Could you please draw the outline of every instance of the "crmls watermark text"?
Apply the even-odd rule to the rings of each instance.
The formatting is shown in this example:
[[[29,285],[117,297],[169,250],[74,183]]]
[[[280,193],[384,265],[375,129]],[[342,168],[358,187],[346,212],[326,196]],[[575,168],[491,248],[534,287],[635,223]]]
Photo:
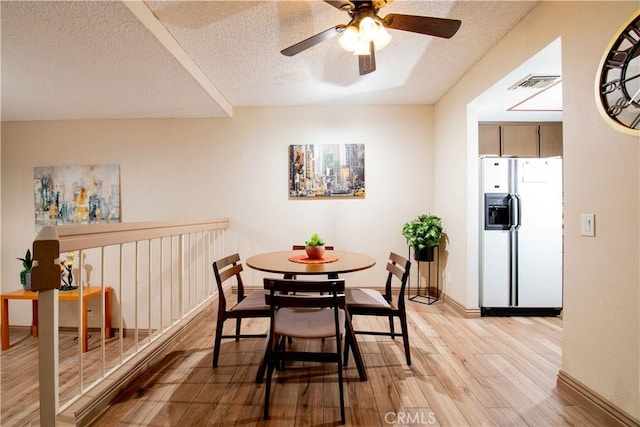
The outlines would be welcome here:
[[[384,417],[386,424],[426,425],[436,424],[436,418],[434,412],[427,412],[417,411],[415,412],[387,412]]]

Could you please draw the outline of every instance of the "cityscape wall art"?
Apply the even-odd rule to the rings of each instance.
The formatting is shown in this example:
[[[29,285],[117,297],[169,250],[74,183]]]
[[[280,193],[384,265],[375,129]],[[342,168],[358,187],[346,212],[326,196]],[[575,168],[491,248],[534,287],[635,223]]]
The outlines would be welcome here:
[[[309,144],[307,145],[289,145],[289,199],[310,198],[337,198],[341,197],[354,198],[365,198],[365,144]]]
[[[36,231],[45,225],[83,224],[113,222],[120,222],[120,170],[119,165],[92,165],[88,166],[60,166],[34,167],[34,202]]]

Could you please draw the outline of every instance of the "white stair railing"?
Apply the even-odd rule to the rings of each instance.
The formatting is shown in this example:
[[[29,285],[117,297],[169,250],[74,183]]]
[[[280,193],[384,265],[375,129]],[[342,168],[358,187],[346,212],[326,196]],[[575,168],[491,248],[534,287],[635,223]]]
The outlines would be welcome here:
[[[139,357],[141,353],[154,351],[154,344],[162,345],[171,334],[175,334],[188,320],[201,311],[208,302],[218,294],[211,268],[211,262],[223,255],[225,230],[229,228],[229,220],[225,218],[205,221],[125,223],[63,226],[56,227],[60,253],[60,261],[73,259],[72,275],[75,288],[75,310],[69,307],[72,301],[64,301],[65,307],[60,309],[58,301],[65,299],[65,291],[56,290],[53,298],[54,310],[45,310],[50,319],[40,315],[39,322],[44,325],[57,325],[59,320],[51,318],[59,311],[61,334],[70,329],[64,325],[69,322],[78,325],[70,331],[77,339],[76,352],[54,341],[54,345],[41,348],[41,358],[59,361],[56,374],[59,381],[51,381],[51,375],[41,378],[41,388],[55,392],[41,394],[40,409],[51,408],[55,414],[40,413],[42,425],[54,425],[62,413],[93,390],[92,396],[101,395],[95,390],[102,389],[103,399],[107,396],[109,389],[103,386],[104,380],[122,370],[127,363]],[[72,422],[76,422],[82,411],[75,410]],[[34,258],[41,267],[39,256],[34,247]],[[85,330],[92,337],[86,345]],[[86,412],[91,408],[92,404],[84,404]],[[61,347],[65,354],[57,354]]]

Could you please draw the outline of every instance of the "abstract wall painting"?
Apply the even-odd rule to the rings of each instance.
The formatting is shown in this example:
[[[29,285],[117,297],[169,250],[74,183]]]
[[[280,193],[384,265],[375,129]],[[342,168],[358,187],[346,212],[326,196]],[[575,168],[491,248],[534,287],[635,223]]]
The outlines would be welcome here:
[[[364,144],[310,144],[306,145],[289,145],[289,199],[310,198],[365,198],[365,151]]]
[[[120,170],[119,165],[92,165],[88,166],[62,166],[34,167],[34,202],[36,231],[45,225],[86,224],[95,223],[120,222]]]

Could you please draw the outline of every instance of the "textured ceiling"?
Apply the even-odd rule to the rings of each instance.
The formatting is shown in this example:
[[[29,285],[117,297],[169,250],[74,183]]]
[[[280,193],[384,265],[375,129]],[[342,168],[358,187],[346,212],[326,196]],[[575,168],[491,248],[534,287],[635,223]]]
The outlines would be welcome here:
[[[381,16],[396,13],[461,19],[462,25],[456,36],[448,40],[400,31],[390,30],[393,38],[388,47],[376,54],[377,72],[359,77],[357,58],[341,49],[335,37],[293,57],[281,56],[280,50],[331,27],[348,22],[348,15],[320,0],[305,1],[160,1],[156,2],[82,1],[21,2],[1,1],[2,120],[39,120],[115,118],[229,117],[236,106],[264,106],[362,104],[433,104],[535,6],[536,2],[516,1],[396,1],[379,12]]]

